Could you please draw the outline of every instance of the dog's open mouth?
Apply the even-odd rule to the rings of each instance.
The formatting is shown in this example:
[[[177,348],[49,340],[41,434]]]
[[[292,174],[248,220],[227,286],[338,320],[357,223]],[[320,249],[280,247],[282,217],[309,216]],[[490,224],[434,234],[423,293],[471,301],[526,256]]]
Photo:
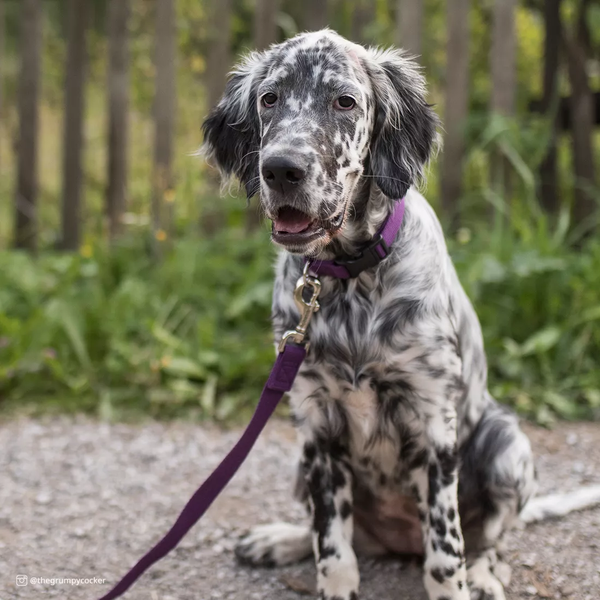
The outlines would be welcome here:
[[[316,219],[312,219],[309,215],[295,208],[288,206],[284,206],[279,210],[275,219],[273,219],[272,232],[272,236],[275,241],[280,244],[293,246],[310,242],[324,234],[324,228]]]
[[[274,241],[283,245],[292,246],[303,244],[313,241],[324,235],[333,233],[340,228],[344,219],[345,209],[338,215],[326,222],[322,222],[312,217],[300,210],[290,206],[281,207],[272,222],[272,236]]]

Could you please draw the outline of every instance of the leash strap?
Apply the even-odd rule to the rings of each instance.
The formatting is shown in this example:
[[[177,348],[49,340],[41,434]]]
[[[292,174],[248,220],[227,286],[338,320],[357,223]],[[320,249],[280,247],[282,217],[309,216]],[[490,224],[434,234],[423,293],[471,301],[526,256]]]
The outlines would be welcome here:
[[[216,469],[192,496],[167,534],[129,570],[127,574],[104,596],[99,600],[112,600],[122,595],[147,569],[166,555],[175,547],[206,511],[232,478],[246,458],[284,394],[291,389],[293,382],[306,355],[306,347],[288,342],[279,354],[262,393],[255,412],[247,428],[238,442]]]
[[[394,241],[402,225],[405,208],[405,200],[401,199],[396,202],[393,210],[372,240],[362,251],[358,256],[344,258],[328,261],[312,261],[310,271],[317,276],[330,276],[340,279],[347,279],[356,277],[365,270],[375,266],[387,256]]]
[[[335,261],[314,261],[306,260],[303,274],[298,282],[293,296],[301,317],[296,329],[285,332],[279,346],[279,354],[264,388],[252,419],[238,442],[215,470],[192,496],[167,534],[130,569],[126,574],[101,600],[114,600],[126,592],[145,571],[171,551],[204,514],[235,474],[248,455],[285,392],[290,390],[306,355],[308,348],[305,338],[312,315],[319,310],[318,297],[322,286],[317,277],[322,274],[344,279],[355,277],[361,272],[376,265],[386,257],[401,227],[404,213],[404,199],[396,202],[394,209],[371,242],[359,256]],[[305,291],[310,291],[309,297],[305,297]]]

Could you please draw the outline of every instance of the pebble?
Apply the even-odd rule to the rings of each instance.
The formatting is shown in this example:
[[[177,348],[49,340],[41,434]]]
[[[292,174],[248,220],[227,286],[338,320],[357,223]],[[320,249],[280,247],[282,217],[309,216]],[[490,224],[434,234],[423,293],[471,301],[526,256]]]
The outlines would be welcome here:
[[[529,568],[533,568],[536,564],[537,562],[537,558],[535,554],[531,554],[527,555],[524,555],[521,560],[521,564]]]
[[[51,503],[52,501],[52,494],[49,492],[45,491],[38,493],[35,499],[38,505],[47,505]]]

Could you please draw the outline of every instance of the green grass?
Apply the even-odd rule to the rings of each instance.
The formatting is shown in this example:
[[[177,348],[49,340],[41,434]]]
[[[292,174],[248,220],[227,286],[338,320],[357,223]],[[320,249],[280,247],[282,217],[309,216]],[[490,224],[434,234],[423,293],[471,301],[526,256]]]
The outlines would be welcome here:
[[[126,419],[146,416],[228,420],[243,418],[256,403],[274,357],[269,318],[274,253],[265,230],[247,236],[241,226],[242,210],[232,210],[229,225],[216,239],[203,239],[191,234],[182,235],[159,265],[152,261],[147,232],[138,229],[111,250],[99,243],[83,249],[86,256],[45,253],[38,259],[8,250],[0,254],[0,407],[6,412],[83,411],[111,419]],[[463,229],[449,243],[461,278],[480,315],[489,358],[492,393],[528,416],[546,423],[555,416],[570,418],[600,417],[600,241],[591,239],[578,249],[569,249],[559,228],[552,231],[543,223],[521,229],[514,214],[511,228],[498,237],[483,228]]]
[[[497,241],[482,231],[467,245],[454,244],[453,256],[462,282],[475,305],[482,325],[489,362],[491,391],[498,399],[515,407],[523,414],[547,424],[555,415],[571,419],[600,417],[600,246],[598,239],[590,240],[577,249],[571,249],[550,237],[545,244],[538,239],[546,234],[518,237],[510,232]]]
[[[241,408],[251,405],[267,374],[273,351],[268,319],[271,287],[271,250],[266,236],[259,235],[240,241],[240,231],[231,228],[218,242],[187,239],[177,241],[160,266],[151,261],[147,240],[142,234],[129,239],[111,251],[96,245],[88,256],[46,254],[38,260],[21,253],[7,252],[0,254],[0,396],[5,409],[38,410],[83,410],[114,419],[141,412],[155,416],[196,415],[200,417],[226,419]]]

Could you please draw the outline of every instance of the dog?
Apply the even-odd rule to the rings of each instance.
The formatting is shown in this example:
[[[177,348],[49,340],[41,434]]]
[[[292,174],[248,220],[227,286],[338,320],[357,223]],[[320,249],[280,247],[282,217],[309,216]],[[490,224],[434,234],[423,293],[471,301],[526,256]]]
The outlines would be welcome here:
[[[310,527],[276,524],[257,527],[240,541],[235,551],[240,560],[255,565],[285,565],[315,554],[318,591],[322,600],[356,600],[360,589],[356,553],[382,554],[388,552],[418,554],[424,557],[424,584],[430,600],[505,600],[498,550],[502,535],[522,512],[537,487],[531,446],[512,411],[498,404],[487,390],[487,366],[480,324],[452,265],[438,218],[417,187],[438,144],[438,118],[426,99],[425,79],[414,61],[400,50],[364,48],[328,30],[304,33],[261,52],[253,52],[232,72],[223,97],[204,122],[205,154],[225,177],[237,176],[250,198],[260,192],[261,208],[272,223],[272,240],[283,250],[277,262],[272,311],[276,340],[298,323],[299,313],[293,300],[294,284],[302,274],[305,258],[324,260],[356,256],[372,238],[400,198],[406,200],[402,227],[385,260],[350,279],[321,278],[320,311],[314,315],[309,331],[310,349],[289,396],[294,420],[302,442],[295,496],[308,504],[312,521]],[[551,513],[556,502],[541,511]]]

